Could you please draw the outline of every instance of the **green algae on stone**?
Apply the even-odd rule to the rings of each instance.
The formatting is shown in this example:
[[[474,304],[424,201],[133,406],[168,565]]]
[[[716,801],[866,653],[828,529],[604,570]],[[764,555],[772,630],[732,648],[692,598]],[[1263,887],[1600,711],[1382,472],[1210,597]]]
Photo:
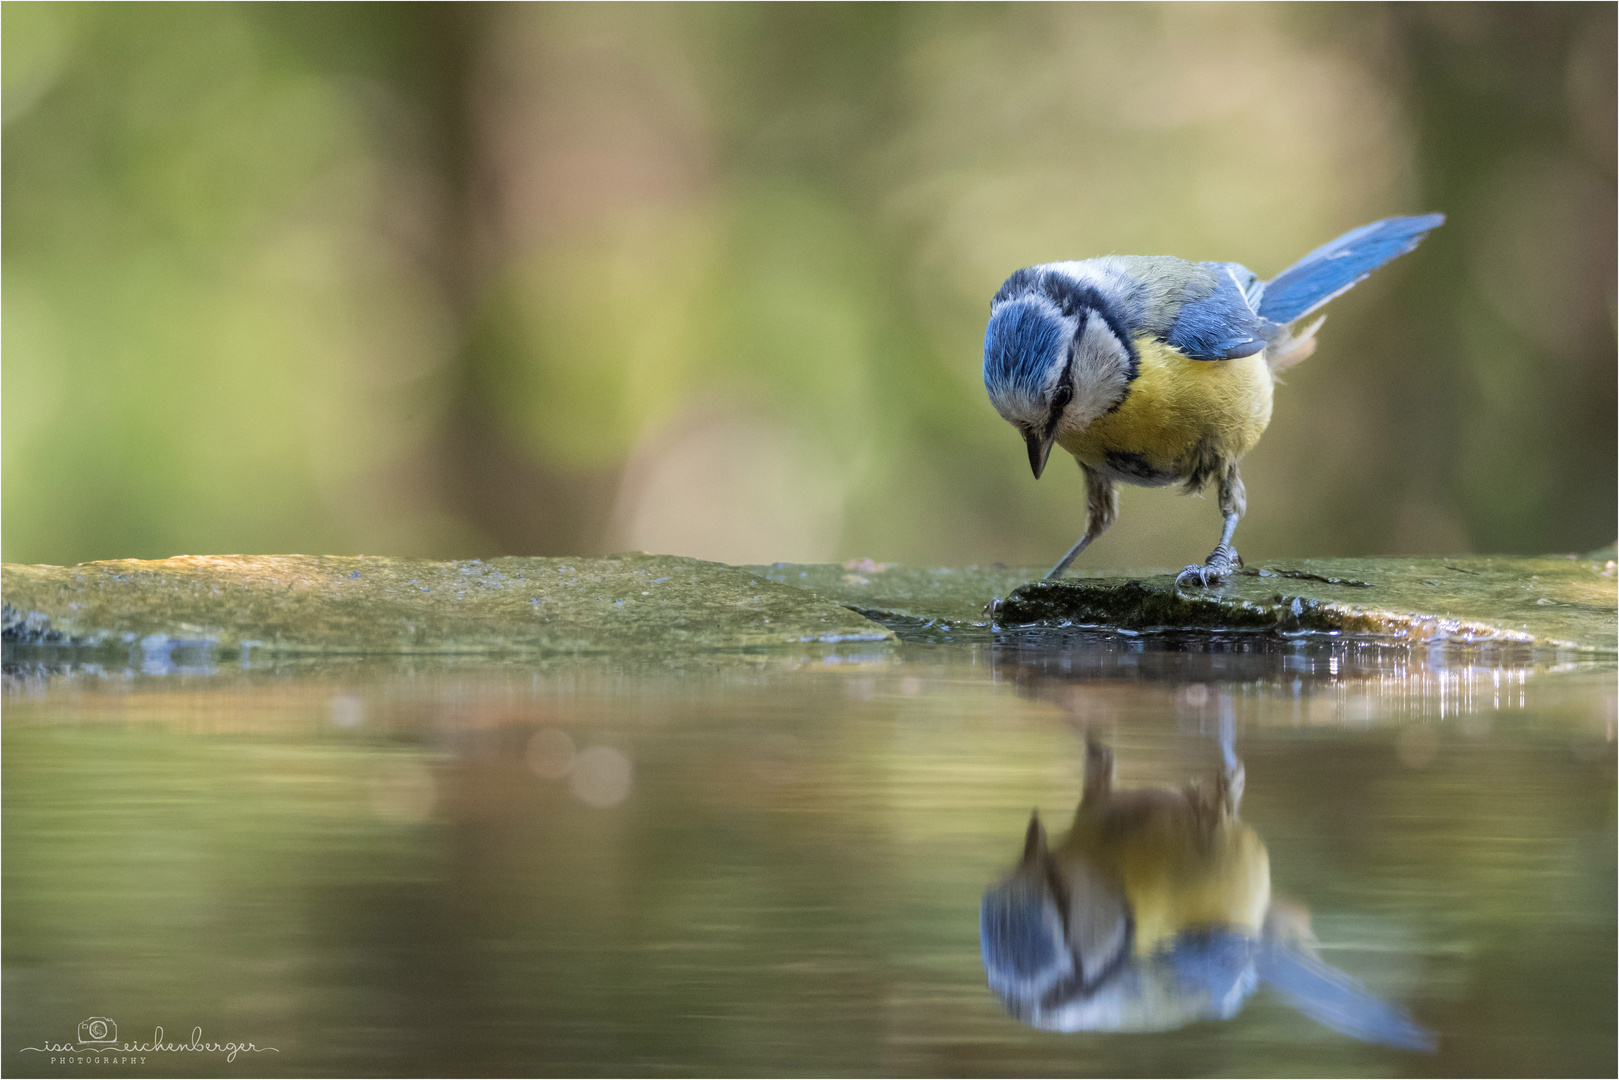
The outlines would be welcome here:
[[[194,643],[227,652],[320,653],[463,653],[740,649],[818,642],[891,640],[891,632],[836,603],[759,578],[738,568],[687,558],[635,554],[605,559],[519,558],[442,562],[359,556],[188,556],[156,561],[117,560],[68,567],[7,565],[0,572],[7,642],[93,647],[142,642]]]
[[[1030,582],[1013,591],[996,609],[997,625],[1065,624],[1140,631],[1171,629],[1313,631],[1395,637],[1413,641],[1516,642],[1589,652],[1616,652],[1616,606],[1619,600],[1610,548],[1589,557],[1360,558],[1286,561],[1240,571],[1219,588],[1179,588],[1169,574],[1135,581],[1112,578]]]

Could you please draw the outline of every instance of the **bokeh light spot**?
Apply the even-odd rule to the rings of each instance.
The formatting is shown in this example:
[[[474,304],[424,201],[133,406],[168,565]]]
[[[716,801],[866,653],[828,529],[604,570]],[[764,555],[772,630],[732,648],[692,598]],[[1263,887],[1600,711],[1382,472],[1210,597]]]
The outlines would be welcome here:
[[[573,764],[571,784],[575,795],[587,805],[599,808],[608,808],[619,804],[627,798],[633,785],[633,767],[628,757],[619,750],[604,746],[594,746],[579,753]]]
[[[364,723],[366,710],[363,701],[357,696],[350,694],[339,694],[332,697],[328,703],[328,707],[331,723],[337,727],[347,729],[359,727]]]

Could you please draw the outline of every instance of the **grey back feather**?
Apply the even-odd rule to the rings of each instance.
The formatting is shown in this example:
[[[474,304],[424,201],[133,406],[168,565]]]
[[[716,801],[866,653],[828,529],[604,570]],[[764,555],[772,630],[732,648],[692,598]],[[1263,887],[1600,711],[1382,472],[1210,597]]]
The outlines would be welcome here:
[[[1223,360],[1252,355],[1265,347],[1273,328],[1256,314],[1248,298],[1260,289],[1256,274],[1235,263],[1197,263],[1171,256],[1106,256],[1086,260],[1048,264],[1040,269],[1060,274],[1095,290],[1111,307],[1115,316],[1131,335],[1144,334],[1165,342],[1195,360]]]

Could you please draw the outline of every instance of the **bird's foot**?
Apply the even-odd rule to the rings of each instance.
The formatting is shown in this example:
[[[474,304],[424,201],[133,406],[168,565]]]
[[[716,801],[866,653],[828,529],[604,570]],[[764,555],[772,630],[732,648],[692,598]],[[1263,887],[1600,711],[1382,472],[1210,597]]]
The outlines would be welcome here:
[[[1236,818],[1245,787],[1245,769],[1239,760],[1234,767],[1223,768],[1216,782],[1216,797],[1219,808],[1226,818]]]
[[[1218,585],[1231,575],[1235,567],[1242,565],[1240,556],[1235,549],[1223,544],[1212,551],[1207,562],[1201,565],[1188,565],[1176,576],[1176,586],[1193,586],[1208,587]]]

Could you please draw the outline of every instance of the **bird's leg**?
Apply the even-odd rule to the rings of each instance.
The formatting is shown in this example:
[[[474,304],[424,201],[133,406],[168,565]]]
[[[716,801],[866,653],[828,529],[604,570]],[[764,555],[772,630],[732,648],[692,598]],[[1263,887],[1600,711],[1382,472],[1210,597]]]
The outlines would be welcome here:
[[[1240,556],[1231,544],[1237,525],[1246,510],[1245,490],[1236,463],[1231,463],[1221,477],[1219,483],[1219,502],[1224,518],[1224,526],[1220,543],[1211,553],[1203,565],[1188,565],[1177,575],[1176,584],[1209,586],[1220,584],[1241,562]]]
[[[1087,494],[1087,530],[1079,540],[1046,576],[1047,580],[1059,578],[1079,555],[1116,520],[1118,508],[1118,493],[1112,482],[1086,466],[1081,465],[1086,480]]]
[[[1108,747],[1087,733],[1086,738],[1086,755],[1081,807],[1087,804],[1098,804],[1107,799],[1111,792],[1115,774],[1114,755]]]
[[[1235,750],[1236,731],[1233,701],[1229,695],[1221,694],[1219,700],[1218,739],[1222,757],[1222,766],[1216,789],[1218,806],[1224,817],[1236,818],[1245,786],[1245,769]]]

